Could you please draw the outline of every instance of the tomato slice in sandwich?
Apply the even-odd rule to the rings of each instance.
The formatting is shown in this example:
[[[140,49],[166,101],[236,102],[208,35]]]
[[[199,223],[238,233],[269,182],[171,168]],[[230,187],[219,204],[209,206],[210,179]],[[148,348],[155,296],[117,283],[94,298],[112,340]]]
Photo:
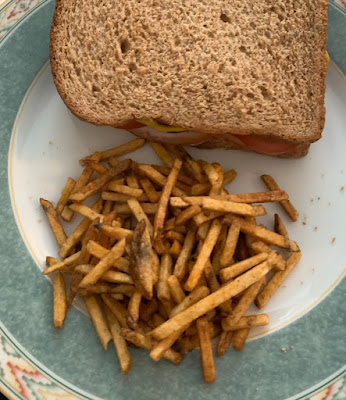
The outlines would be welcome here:
[[[295,149],[297,145],[293,143],[286,143],[279,139],[273,138],[274,137],[268,138],[262,136],[248,135],[235,135],[244,145],[256,152],[261,154],[272,155],[279,155],[291,151]]]

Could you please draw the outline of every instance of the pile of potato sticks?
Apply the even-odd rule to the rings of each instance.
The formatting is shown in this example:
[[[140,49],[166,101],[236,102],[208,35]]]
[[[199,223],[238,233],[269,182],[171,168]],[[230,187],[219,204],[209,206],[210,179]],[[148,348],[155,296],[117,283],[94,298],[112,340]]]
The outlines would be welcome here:
[[[230,345],[241,351],[251,328],[270,324],[267,314],[245,315],[253,301],[259,309],[263,308],[299,261],[301,254],[296,243],[290,239],[281,218],[275,213],[274,231],[256,223],[256,217],[266,215],[266,210],[261,203],[277,202],[294,222],[299,215],[286,194],[269,174],[261,177],[268,190],[254,193],[229,194],[224,186],[232,182],[236,176],[234,169],[224,173],[221,165],[193,159],[183,147],[150,143],[164,166],[137,163],[129,159],[119,161],[118,157],[131,153],[146,144],[143,139],[136,139],[123,145],[93,154],[79,161],[85,169],[77,180],[68,178],[56,207],[47,200],[39,199],[60,248],[58,253],[61,258],[47,257],[44,275],[53,273],[53,321],[56,328],[62,328],[69,307],[77,294],[83,298],[104,350],[113,339],[122,372],[127,375],[132,365],[128,345],[148,349],[151,357],[156,362],[164,358],[176,364],[181,364],[183,355],[199,346],[204,380],[211,383],[216,379],[211,339],[217,338],[216,355],[220,356],[226,353]],[[76,212],[85,217],[67,238],[61,220],[70,222]],[[95,193],[99,197],[91,207],[82,203]],[[65,282],[66,274],[72,276],[68,293]]]

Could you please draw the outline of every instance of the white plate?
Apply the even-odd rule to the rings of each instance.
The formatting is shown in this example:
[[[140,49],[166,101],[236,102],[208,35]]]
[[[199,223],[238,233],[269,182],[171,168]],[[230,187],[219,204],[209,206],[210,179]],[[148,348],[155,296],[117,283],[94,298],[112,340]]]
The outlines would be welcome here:
[[[221,163],[225,170],[235,168],[239,175],[229,188],[231,193],[266,190],[259,176],[264,173],[271,174],[290,195],[292,201],[301,213],[297,223],[292,223],[287,219],[278,205],[268,205],[269,215],[278,212],[283,216],[291,237],[299,243],[303,256],[300,263],[265,309],[271,320],[269,327],[259,328],[253,332],[252,337],[261,336],[289,324],[317,304],[335,286],[342,276],[346,259],[343,240],[346,217],[345,197],[346,189],[345,150],[346,146],[346,100],[345,79],[332,63],[328,71],[326,100],[327,114],[323,138],[311,147],[308,156],[295,160],[286,160],[235,151],[190,149],[192,156]],[[115,146],[133,139],[129,133],[106,127],[98,127],[82,122],[69,112],[58,95],[52,80],[50,69],[47,64],[38,76],[24,100],[13,131],[9,157],[9,177],[11,198],[17,221],[24,240],[39,268],[43,268],[45,256],[57,254],[57,246],[43,215],[38,199],[42,197],[56,202],[68,175],[77,178],[82,170],[77,160],[95,151]],[[159,161],[148,144],[131,156],[137,161],[155,163]],[[271,229],[273,221],[266,216],[263,220]]]

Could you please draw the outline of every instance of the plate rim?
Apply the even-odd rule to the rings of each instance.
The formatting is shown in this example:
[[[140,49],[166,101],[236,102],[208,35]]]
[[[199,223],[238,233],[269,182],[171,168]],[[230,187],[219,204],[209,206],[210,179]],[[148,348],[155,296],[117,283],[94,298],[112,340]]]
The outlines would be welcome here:
[[[58,381],[53,375],[57,375],[50,370],[50,369],[43,365],[30,354],[30,358],[26,355],[26,351],[21,349],[22,347],[13,336],[10,340],[11,333],[6,333],[7,330],[0,320],[0,340],[1,336],[6,339],[15,350],[22,356],[25,361],[34,367],[36,367],[38,371],[44,375],[48,375],[58,386],[65,386],[65,384],[61,385],[61,381],[66,381],[62,378],[60,376]],[[308,398],[308,396],[314,395],[318,393],[328,386],[345,377],[346,373],[346,366],[345,366],[328,377],[326,379],[286,400],[300,400]],[[0,47],[6,37],[11,35],[22,21],[50,0],[38,0],[31,2],[35,4],[14,26],[10,28],[4,36],[0,40]],[[78,399],[80,395],[86,398],[95,399],[99,399],[99,398],[78,388],[77,388],[75,395]],[[9,2],[4,4],[0,9],[0,15],[6,7],[14,4],[17,0],[12,0]],[[2,378],[0,378],[0,388],[7,387],[6,381]],[[68,387],[64,388],[70,395],[70,388],[75,386],[68,382]],[[346,78],[338,66],[334,64],[340,75],[345,79]],[[14,393],[15,399],[23,399],[22,395]],[[331,3],[334,7],[343,12],[336,4]],[[27,95],[26,93],[23,98],[24,99]],[[28,90],[30,90],[31,84]],[[84,392],[83,394],[79,392]]]

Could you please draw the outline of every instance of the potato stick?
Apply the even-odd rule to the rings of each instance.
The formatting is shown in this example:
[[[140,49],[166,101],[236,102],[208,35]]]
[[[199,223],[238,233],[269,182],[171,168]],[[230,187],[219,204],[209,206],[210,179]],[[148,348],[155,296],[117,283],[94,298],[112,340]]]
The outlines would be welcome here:
[[[168,144],[164,146],[167,148],[167,149],[178,157],[184,160],[184,163],[187,170],[194,176],[197,181],[202,182],[204,179],[202,172],[201,166],[194,160],[193,159],[183,146],[171,145]]]
[[[100,259],[104,257],[110,250],[108,250],[99,244],[92,240],[89,240],[87,244],[87,248],[90,254]],[[121,257],[113,263],[113,267],[118,269],[123,272],[128,273],[126,274],[130,273],[130,262],[126,259],[122,257]]]
[[[109,307],[105,303],[104,310],[113,341],[116,351],[120,366],[123,374],[127,375],[132,365],[131,357],[127,346],[126,341],[120,333],[121,327],[119,322]]]
[[[184,165],[185,165],[187,170],[190,171],[195,178],[198,182],[203,182],[204,180],[204,178],[202,174],[202,170],[200,166],[196,161],[191,158],[185,158],[184,161]]]
[[[96,266],[85,276],[80,284],[80,287],[84,288],[88,286],[96,283],[112,266],[115,261],[123,255],[125,247],[125,239],[121,239],[117,244],[115,244],[112,248],[104,257],[100,259]]]
[[[88,218],[84,218],[77,227],[65,241],[62,245],[58,253],[60,257],[65,258],[69,254],[71,250],[80,240],[88,228],[91,223],[90,219]],[[102,199],[100,199],[94,204],[95,205],[91,208],[97,212],[101,211],[102,207]]]
[[[115,147],[110,149],[105,150],[101,152],[101,160],[109,159],[111,157],[117,157],[131,153],[144,146],[146,140],[138,138],[124,144]]]
[[[259,254],[264,252],[268,254],[268,263],[274,268],[278,270],[284,270],[286,265],[284,260],[280,253],[277,252],[272,249],[266,244],[262,241],[256,239],[248,235],[246,235],[246,243],[249,248],[256,254]]]
[[[172,346],[182,334],[187,327],[188,326],[184,326],[184,327],[178,330],[178,331],[166,338],[157,343],[152,349],[150,353],[150,357],[155,361],[158,362],[163,356],[166,351],[172,347]]]
[[[105,185],[110,181],[129,169],[131,166],[132,160],[127,159],[122,161],[116,166],[110,169],[105,173],[101,175],[97,178],[90,182],[85,186],[78,191],[69,196],[69,200],[76,202],[81,202],[93,194],[99,192],[103,187]]]
[[[168,249],[167,248],[167,243],[164,242],[160,240],[159,240],[155,242],[154,241],[153,247],[157,254],[161,255],[165,253]]]
[[[142,335],[141,333],[132,331],[129,329],[125,329],[121,329],[121,334],[126,340],[131,342],[137,346],[145,349],[150,350],[158,343],[147,336]],[[180,364],[182,360],[182,356],[178,353],[171,349],[167,349],[162,357],[170,361],[176,365]]]
[[[175,240],[169,249],[168,252],[172,257],[176,259],[179,255],[181,251],[182,246],[178,240]]]
[[[112,211],[103,217],[103,224],[113,226],[120,226],[120,222],[116,220],[116,211]],[[98,244],[103,247],[107,248],[111,247],[110,242],[110,238],[106,235],[103,233],[99,234],[98,235]],[[97,232],[95,226],[95,225],[101,222],[99,220],[97,223],[95,219],[94,226],[95,232]],[[103,216],[104,214],[104,209],[103,211]]]
[[[207,319],[205,316],[197,319],[196,322],[199,340],[201,362],[204,380],[207,383],[212,383],[216,379],[215,370],[214,360],[213,356],[212,345],[209,330],[209,324]]]
[[[217,240],[221,230],[222,225],[218,219],[213,220],[209,231],[198,256],[195,264],[184,286],[185,290],[192,291],[196,286],[198,282],[202,275],[205,264],[209,259]]]
[[[53,206],[52,203],[42,198],[40,198],[40,203],[45,213],[52,230],[53,233],[59,246],[61,247],[62,245],[66,240],[66,235],[63,228],[58,216],[58,215]]]
[[[106,294],[102,294],[101,296],[102,300],[108,307],[115,316],[118,321],[123,328],[127,328],[127,323],[126,319],[127,315],[127,310],[123,304],[113,298],[112,295]]]
[[[222,267],[225,267],[231,264],[237,244],[239,236],[240,230],[240,224],[238,220],[234,220],[229,228],[227,236],[223,250],[220,256],[219,262]]]
[[[155,214],[154,227],[154,232],[153,237],[154,241],[160,240],[163,236],[164,227],[164,223],[166,218],[168,204],[171,193],[173,188],[176,183],[178,174],[181,168],[182,164],[182,160],[175,158],[173,166],[171,172],[167,178],[167,180],[163,188],[161,196],[158,205],[157,213]]]
[[[119,164],[120,161],[114,156],[112,156],[108,158],[107,161],[110,167],[114,167],[118,164]]]
[[[209,229],[210,229],[211,221],[206,221],[206,222],[202,224],[198,227],[197,234],[197,240],[202,241],[204,241],[208,233]]]
[[[65,258],[71,250],[80,240],[88,228],[91,222],[88,218],[84,218],[81,222],[77,227],[66,240],[61,247],[58,254],[62,257]],[[103,204],[103,200],[102,199],[98,199],[94,204],[91,209],[97,212],[97,213],[101,212]]]
[[[259,309],[263,308],[274,294],[294,268],[300,260],[301,256],[301,251],[290,254],[292,255],[287,259],[286,264],[286,270],[276,272],[269,281],[260,294],[256,297],[255,303]]]
[[[227,238],[228,228],[226,225],[223,225],[217,242],[214,249],[212,257],[212,265],[215,272],[216,274],[221,269],[220,258]]]
[[[268,259],[268,254],[266,253],[261,253],[259,254],[254,256],[246,259],[242,261],[236,263],[226,268],[221,269],[219,272],[220,277],[222,281],[222,282],[226,282],[231,279],[238,276],[244,272],[250,269]]]
[[[218,176],[218,178],[214,185],[212,187],[210,194],[213,194],[217,195],[221,194],[225,192],[225,190],[223,187],[223,170],[222,166],[218,163],[214,163],[210,164],[212,165]],[[221,185],[220,183],[221,181]]]
[[[158,304],[158,312],[166,321],[168,318],[168,316],[170,312],[173,308],[173,306],[171,302],[159,301]]]
[[[158,204],[150,203],[141,203],[141,206],[145,214],[150,214],[152,215],[157,213],[158,208]],[[132,211],[128,204],[117,204],[114,206],[114,210],[118,213],[116,214],[125,215],[132,214]]]
[[[125,296],[123,294],[113,293],[114,289],[115,290],[117,289],[116,288],[112,289],[112,292],[110,293],[115,300],[124,300]]]
[[[150,202],[153,203],[157,203],[159,200],[160,199],[160,195],[156,190],[151,182],[148,178],[143,178],[139,180],[140,184],[142,187]]]
[[[180,304],[185,298],[186,297],[184,292],[179,282],[179,281],[175,275],[171,275],[168,279],[167,282],[170,292],[174,300],[177,304]]]
[[[69,308],[72,304],[77,294],[78,286],[83,277],[84,276],[74,270],[71,278],[69,292],[67,300],[67,308]]]
[[[258,294],[263,283],[263,279],[255,283],[245,290],[240,299],[237,305],[233,309],[231,314],[222,320],[222,325],[223,329],[227,331],[229,327],[230,329],[234,325],[236,325],[239,321],[245,314],[248,309]]]
[[[206,286],[200,286],[193,290],[189,295],[184,298],[184,300],[173,308],[169,316],[171,318],[182,312],[187,309],[194,304],[198,302],[202,299],[209,295],[210,291]]]
[[[170,300],[171,296],[170,297],[170,292],[167,281],[170,276],[171,276],[172,272],[173,261],[171,255],[166,253],[162,255],[161,260],[161,264],[159,274],[159,278],[157,286],[157,297],[162,301],[166,301]]]
[[[166,167],[172,168],[173,164],[173,158],[163,145],[159,143],[151,142],[151,146],[157,155]]]
[[[91,208],[83,204],[73,203],[69,205],[69,208],[75,212],[76,212],[81,215],[92,220],[97,219],[95,218],[100,218],[100,222],[103,222],[104,215],[101,214],[97,212]]]
[[[147,322],[151,319],[153,314],[157,312],[158,308],[158,302],[156,298],[153,298],[146,303],[142,302],[140,306],[140,319],[146,322]]]
[[[63,262],[59,259],[54,257],[48,256],[46,256],[46,267],[48,268],[58,263]]]
[[[234,194],[203,196],[193,195],[195,196],[185,196],[184,198],[178,197],[171,197],[170,204],[175,207],[187,207],[190,205],[197,205],[202,206],[204,201],[210,199],[228,201],[235,203],[241,203],[250,204],[255,203],[274,202],[279,201],[282,199],[287,199],[288,197],[287,193],[282,190],[277,191],[259,192],[250,193]]]
[[[107,186],[107,188],[108,190],[113,191],[117,193],[125,194],[132,197],[138,198],[143,194],[143,190],[129,187],[130,186],[116,184],[112,182],[110,182]]]
[[[78,259],[81,253],[82,252],[77,252],[61,261],[58,262],[51,265],[42,272],[44,276],[45,275],[58,271],[63,271],[72,266]]]
[[[199,196],[208,194],[211,188],[211,187],[210,183],[200,183],[193,185],[191,188],[191,195],[194,196]]]
[[[125,194],[112,192],[106,191],[101,192],[101,194],[103,200],[109,201],[113,202],[113,201],[117,202],[121,202],[126,203],[127,201],[128,200],[132,198],[133,197]],[[143,194],[137,199],[140,201],[147,201],[150,199],[144,194]]]
[[[267,314],[256,314],[258,315],[253,315],[245,316],[241,317],[237,323],[232,325],[225,324],[225,320],[222,320],[221,322],[223,330],[226,331],[232,330],[234,331],[240,329],[249,328],[268,325],[269,323],[269,318]]]
[[[201,208],[198,206],[190,206],[177,215],[175,219],[175,225],[182,225],[184,224],[190,219],[202,212]]]
[[[138,180],[135,175],[134,175],[132,171],[130,174],[126,176],[126,182],[129,188],[137,189],[141,190],[140,187]]]
[[[213,195],[218,195],[220,192],[222,186],[223,180],[223,171],[221,166],[215,168],[215,166],[211,164],[206,163],[203,167],[203,169],[206,174],[211,185],[210,193],[208,194]]]
[[[65,281],[62,273],[58,272],[53,281],[53,320],[54,328],[62,328],[66,315],[67,308],[66,297],[66,290]]]
[[[61,195],[56,207],[56,213],[60,216],[63,211],[63,210],[67,203],[69,195],[70,195],[74,187],[76,182],[73,178],[69,177],[61,193]]]
[[[167,178],[161,174],[152,167],[148,165],[144,164],[137,164],[136,168],[140,174],[148,178],[158,185],[162,187],[164,187],[168,178]],[[183,197],[186,195],[182,190],[176,187],[172,187],[172,192],[174,196]]]
[[[191,186],[195,184],[195,180],[180,172],[178,176],[178,182],[184,183],[185,184],[189,186]],[[168,176],[170,172],[171,168],[161,166],[152,164],[151,166],[163,175]]]
[[[286,243],[286,247],[291,251],[299,251],[299,248],[296,242],[290,240],[285,226],[278,214],[275,214],[274,229],[275,232],[282,235],[285,239]]]
[[[115,294],[122,294],[127,297],[131,297],[136,288],[132,285],[126,284],[118,284],[114,289],[112,295]],[[114,297],[115,299],[117,298],[115,297]]]
[[[138,327],[139,315],[139,311],[142,298],[142,294],[137,290],[136,290],[131,297],[128,304],[127,324],[130,329],[136,330]]]
[[[281,206],[293,222],[297,221],[299,214],[295,207],[293,205],[288,199],[284,199],[279,202]],[[262,180],[269,190],[273,191],[274,190],[280,190],[279,186],[272,176],[268,175],[263,175],[261,176]]]
[[[94,170],[88,167],[84,168],[84,169],[82,173],[77,180],[70,194],[72,195],[74,193],[78,191],[82,188],[89,182],[94,171]],[[72,210],[66,205],[63,210],[61,214],[62,219],[68,222],[72,220],[74,214]],[[99,152],[95,152],[95,153],[89,156],[88,159],[96,161],[100,160],[101,155]]]
[[[223,186],[224,186],[231,183],[236,177],[237,176],[237,172],[233,169],[230,170],[224,173],[223,182]]]
[[[100,307],[95,296],[92,295],[84,298],[85,303],[87,307],[88,311],[95,328],[100,341],[104,350],[107,350],[108,343],[112,338],[106,322],[103,315]]]
[[[101,277],[100,280],[109,282],[114,283],[118,283],[129,284],[133,285],[133,281],[131,277],[125,273],[111,270],[107,270]],[[88,274],[95,269],[95,266],[90,265],[86,264],[81,264],[76,267],[75,270],[83,275],[87,275]]]
[[[244,233],[255,237],[258,239],[262,240],[267,243],[277,246],[277,247],[286,248],[285,238],[281,235],[269,230],[262,226],[255,225],[249,222],[239,218],[240,224],[240,231]],[[227,215],[224,219],[224,223],[227,224],[237,218],[231,215]]]
[[[102,224],[98,224],[96,227],[98,230],[104,233],[108,236],[115,239],[120,240],[124,238],[128,241],[130,241],[131,240],[133,236],[133,232],[130,230],[118,227],[115,227],[107,225]]]
[[[223,200],[216,200],[211,198],[207,198],[203,200],[202,207],[205,210],[216,211],[226,213],[231,213],[249,216],[265,215],[262,206],[257,206],[255,207],[248,204],[242,203],[237,203],[229,201]]]
[[[220,284],[217,279],[215,272],[209,260],[207,260],[204,271],[205,273],[206,280],[211,292],[215,292],[216,291],[220,288]]]
[[[88,167],[97,172],[100,174],[103,174],[108,171],[108,168],[104,166],[104,165],[96,161],[92,160],[84,160],[83,162],[84,166]]]
[[[209,295],[167,321],[163,324],[152,331],[150,335],[156,339],[160,340],[170,335],[184,325],[190,323],[231,298],[237,295],[267,274],[269,270],[268,263],[264,262],[240,276],[233,281],[226,284],[217,291]]]
[[[153,250],[148,227],[146,222],[143,218],[137,225],[134,231],[131,246],[131,258],[132,274],[136,287],[146,299],[151,299],[153,295],[153,286],[156,280],[156,265],[157,261]]]
[[[81,288],[77,287],[77,292],[80,296],[85,297],[92,294],[99,294],[106,293],[111,294],[116,288],[114,284],[104,282],[100,282],[86,288]],[[115,293],[114,295],[118,297],[122,300],[125,297],[121,294],[119,294]]]
[[[174,230],[171,230],[165,233],[165,238],[169,240],[174,241],[176,240],[182,243],[184,242],[185,238],[183,234],[178,232]]]
[[[219,356],[223,356],[227,351],[232,342],[233,332],[234,331],[222,331],[217,344],[216,349],[216,354],[219,358]]]
[[[127,201],[127,202],[133,214],[139,223],[141,220],[145,220],[150,236],[151,238],[153,235],[153,227],[148,218],[146,214],[140,204],[136,199],[133,198]]]
[[[85,166],[85,162],[88,161],[93,161],[100,162],[101,158],[101,153],[97,151],[96,152],[79,160],[79,164],[82,166]],[[80,183],[78,189],[85,185],[88,182],[82,181],[84,182]],[[90,175],[89,180],[91,176],[92,175]]]
[[[180,343],[179,344],[179,350],[181,354],[185,354],[194,349],[199,347],[199,339],[197,334],[193,336],[187,336],[181,339],[178,339]],[[211,339],[215,338],[216,337],[220,334],[221,330],[218,326],[214,326],[214,324],[209,325],[209,331]]]
[[[240,233],[238,241],[238,243],[236,251],[236,258],[241,261],[245,260],[251,257],[248,247],[247,247],[244,234]]]
[[[187,271],[187,263],[191,255],[191,253],[195,244],[196,238],[196,228],[191,228],[187,233],[179,256],[175,264],[174,270],[174,274],[180,282],[183,279]]]
[[[248,334],[250,330],[249,328],[244,328],[233,332],[233,337],[232,344],[234,349],[241,352],[245,344]],[[232,331],[228,331],[227,333],[232,333]]]
[[[112,212],[113,206],[113,201],[109,200],[106,200],[104,204],[103,210],[102,213],[104,215],[106,215]]]
[[[221,286],[218,280],[217,279],[215,272],[209,260],[206,263],[204,271],[206,279],[208,286],[209,287],[211,292],[214,292],[221,288],[219,287]],[[220,310],[224,312],[229,313],[232,311],[231,303],[229,300],[219,306]]]
[[[208,221],[212,220],[221,216],[225,214],[223,212],[211,211],[205,211],[199,214],[194,217],[193,218],[194,223],[198,226]]]
[[[165,221],[164,229],[167,231],[173,230],[178,228],[177,226],[176,228],[175,221],[175,217],[173,217]]]
[[[152,318],[152,322],[153,328],[154,328],[161,325],[161,324],[165,322],[167,318],[163,318],[159,313],[155,313]],[[161,307],[163,308],[162,304]]]

